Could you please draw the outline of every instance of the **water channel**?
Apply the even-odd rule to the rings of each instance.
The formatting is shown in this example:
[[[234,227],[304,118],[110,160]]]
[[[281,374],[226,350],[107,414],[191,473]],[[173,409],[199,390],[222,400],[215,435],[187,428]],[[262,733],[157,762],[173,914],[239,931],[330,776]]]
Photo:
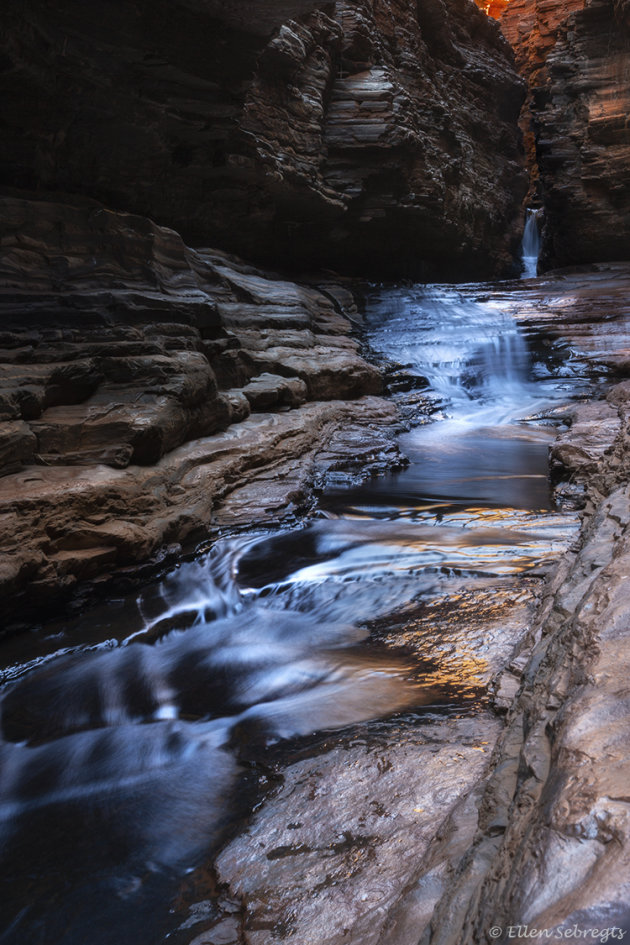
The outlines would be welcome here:
[[[0,678],[3,683],[0,812],[7,919],[0,942],[50,945],[188,943],[202,928],[172,906],[183,876],[193,874],[260,801],[275,771],[279,777],[292,752],[323,751],[319,737],[352,739],[357,725],[368,739],[487,711],[487,684],[513,647],[512,627],[527,618],[540,577],[576,533],[576,517],[555,510],[548,479],[547,450],[558,426],[558,406],[587,389],[587,382],[565,377],[560,354],[523,332],[511,312],[526,298],[527,285],[375,287],[367,298],[367,339],[376,358],[384,365],[406,426],[399,443],[409,462],[404,468],[353,487],[328,488],[312,518],[299,529],[232,533],[142,590],[4,643]]]

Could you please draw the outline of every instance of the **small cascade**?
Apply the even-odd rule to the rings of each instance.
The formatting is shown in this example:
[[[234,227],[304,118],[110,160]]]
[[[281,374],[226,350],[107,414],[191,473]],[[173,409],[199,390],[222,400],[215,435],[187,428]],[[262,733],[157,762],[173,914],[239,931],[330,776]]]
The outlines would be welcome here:
[[[338,731],[340,751],[370,754],[406,745],[433,748],[434,736],[417,738],[417,722],[427,723],[453,756],[451,724],[476,713],[465,731],[489,746],[496,720],[484,707],[489,681],[509,657],[529,615],[531,580],[565,549],[572,529],[553,512],[548,481],[548,444],[555,431],[534,424],[539,407],[567,397],[558,379],[532,373],[532,357],[516,314],[529,311],[531,290],[508,284],[380,286],[366,300],[366,325],[370,347],[410,381],[397,395],[411,426],[398,440],[409,464],[389,474],[321,495],[319,512],[301,527],[229,531],[193,560],[182,559],[169,574],[125,598],[114,598],[16,642],[6,669],[0,664],[0,836],[7,908],[0,944],[95,945],[207,941],[205,923],[213,919],[208,862],[272,783],[266,774],[285,760],[325,757]],[[305,851],[328,872],[331,845],[277,844],[260,849],[256,870],[277,858]],[[277,839],[287,820],[281,807],[266,836]],[[534,211],[528,217],[529,237],[538,236]],[[344,793],[344,825],[355,795]],[[326,741],[300,742],[316,732],[326,732]],[[391,790],[385,777],[380,796],[385,803]],[[286,828],[310,830],[305,818]],[[363,780],[354,780],[364,798]]]
[[[538,509],[547,507],[549,497],[546,435],[518,422],[546,406],[555,394],[532,376],[532,361],[525,334],[513,316],[509,296],[479,285],[434,285],[382,290],[371,297],[366,316],[371,346],[381,356],[419,380],[420,391],[413,391],[404,405],[413,417],[414,398],[427,397],[441,413],[441,423],[418,424],[401,437],[400,446],[411,463],[387,482],[371,484],[370,501],[375,504],[382,489],[384,501],[396,506],[400,493],[410,497],[414,508],[436,501],[502,505],[506,507]]]
[[[464,287],[435,286],[417,287],[400,292],[386,291],[372,299],[368,311],[371,344],[380,355],[403,364],[407,372],[421,376],[448,407],[449,413],[460,419],[494,411],[498,418],[521,409],[534,395],[529,382],[531,363],[526,342],[518,326],[501,302]]]
[[[521,278],[526,279],[536,277],[538,260],[541,246],[540,227],[539,219],[543,211],[540,209],[528,209],[526,212],[526,221],[523,235],[522,246],[522,254],[523,272]]]

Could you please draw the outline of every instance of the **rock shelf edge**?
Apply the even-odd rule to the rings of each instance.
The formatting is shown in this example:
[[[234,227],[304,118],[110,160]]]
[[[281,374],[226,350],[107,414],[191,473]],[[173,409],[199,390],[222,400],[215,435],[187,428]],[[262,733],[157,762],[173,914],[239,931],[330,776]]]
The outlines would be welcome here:
[[[323,276],[313,285],[290,282],[212,250],[190,250],[176,233],[141,217],[109,211],[96,202],[78,198],[62,203],[6,195],[1,201],[8,230],[0,258],[0,488],[1,530],[0,597],[9,621],[44,614],[73,592],[164,554],[169,545],[206,538],[215,529],[284,520],[308,510],[315,489],[327,474],[362,476],[401,460],[394,442],[395,407],[381,397],[381,374],[361,356],[360,315],[348,285]]]

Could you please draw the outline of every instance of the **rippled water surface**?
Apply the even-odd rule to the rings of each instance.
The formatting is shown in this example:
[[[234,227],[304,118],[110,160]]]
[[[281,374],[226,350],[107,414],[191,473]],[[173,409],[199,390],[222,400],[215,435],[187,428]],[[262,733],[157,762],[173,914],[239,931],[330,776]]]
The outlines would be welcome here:
[[[399,442],[410,463],[406,468],[353,489],[328,490],[315,517],[298,530],[233,534],[130,599],[111,600],[76,618],[10,641],[4,646],[0,807],[8,919],[0,943],[139,944],[163,941],[174,920],[168,910],[181,877],[207,859],[235,820],[247,813],[258,794],[267,749],[281,742],[403,712],[475,711],[488,673],[470,600],[483,599],[488,615],[501,597],[518,599],[519,586],[566,546],[576,523],[554,512],[546,474],[553,406],[569,394],[548,365],[540,363],[510,314],[505,295],[486,287],[431,287],[376,290],[367,302],[369,344],[397,380],[398,400],[410,426]],[[452,646],[420,610],[428,604],[451,612]],[[423,630],[412,638],[406,634],[405,613]]]

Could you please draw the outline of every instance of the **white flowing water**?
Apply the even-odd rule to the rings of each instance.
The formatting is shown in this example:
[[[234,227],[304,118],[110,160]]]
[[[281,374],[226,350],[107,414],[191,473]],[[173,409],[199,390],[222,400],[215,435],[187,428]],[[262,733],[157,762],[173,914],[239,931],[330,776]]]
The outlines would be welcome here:
[[[550,508],[546,453],[550,434],[528,419],[558,394],[554,380],[534,383],[528,344],[506,308],[504,295],[490,286],[430,286],[375,290],[368,299],[367,328],[370,344],[380,357],[397,364],[414,397],[433,403],[434,422],[412,426],[400,441],[411,462],[406,470],[323,496],[319,515],[302,528],[233,536],[217,542],[205,556],[183,563],[161,582],[148,587],[135,599],[115,601],[17,644],[4,672],[0,753],[0,837],[6,849],[8,920],[0,945],[106,945],[161,941],[173,879],[206,858],[221,839],[223,826],[243,802],[241,762],[277,741],[337,729],[411,708],[417,712],[459,712],[466,699],[478,700],[481,684],[465,666],[446,679],[395,648],[365,644],[373,621],[398,612],[412,602],[482,584],[490,588],[529,572],[565,546],[570,528]]]
[[[526,219],[522,243],[522,258],[523,268],[522,279],[535,278],[537,274],[538,259],[540,254],[541,245],[540,228],[540,217],[543,212],[539,209],[528,209],[526,213]]]
[[[411,461],[409,469],[372,484],[373,496],[393,494],[410,496],[416,508],[440,499],[462,507],[473,504],[522,509],[542,509],[550,506],[546,456],[550,432],[529,420],[560,395],[555,380],[533,380],[532,358],[525,338],[511,314],[505,295],[486,286],[430,286],[376,291],[370,299],[367,314],[370,343],[379,356],[400,366],[401,372],[416,377],[418,385],[427,384],[421,394],[433,400],[441,422],[417,425],[401,438],[401,447]]]
[[[450,416],[479,423],[484,417],[489,421],[500,422],[542,395],[530,380],[530,355],[525,339],[501,300],[484,294],[475,286],[435,286],[378,290],[369,300],[367,315],[370,344],[380,356],[401,364],[405,372],[425,379],[431,391],[439,395]]]

